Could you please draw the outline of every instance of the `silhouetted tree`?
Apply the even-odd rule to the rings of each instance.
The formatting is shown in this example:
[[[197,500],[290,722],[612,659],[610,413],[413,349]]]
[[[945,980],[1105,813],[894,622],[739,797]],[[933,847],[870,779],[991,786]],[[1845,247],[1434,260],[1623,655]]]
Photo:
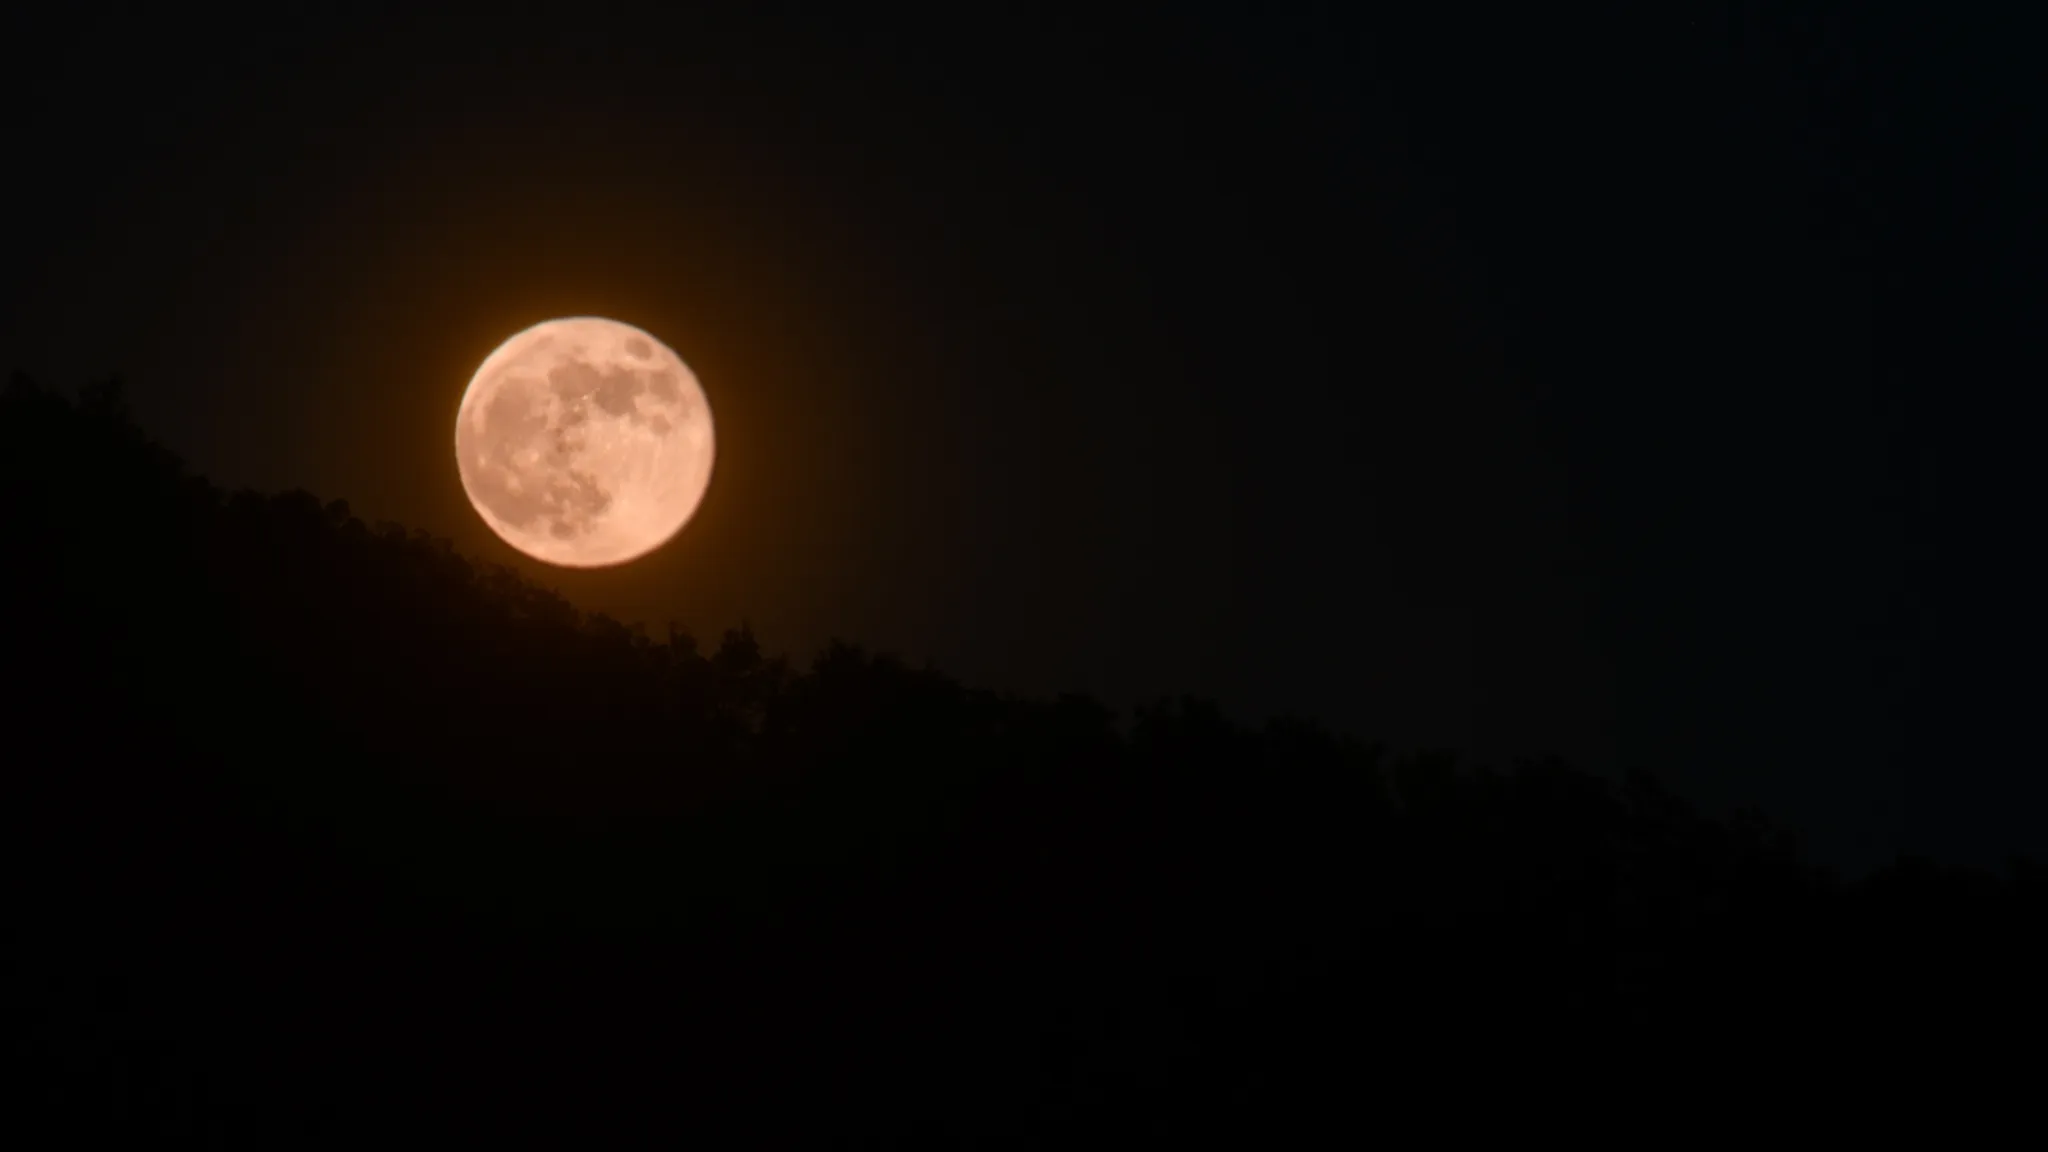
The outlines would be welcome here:
[[[389,1133],[589,1134],[629,1116],[709,1130],[715,1116],[849,1135],[993,1134],[1046,1142],[1090,1130],[1191,1137],[1282,1114],[1343,1123],[1368,1083],[1379,1092],[1580,1047],[1640,1061],[1681,1037],[1695,1051],[1881,1037],[1872,1003],[1918,1034],[2037,1019],[2045,882],[2035,861],[1975,874],[1908,859],[1852,885],[1813,870],[1758,811],[1709,821],[1642,770],[1610,782],[1547,759],[1500,770],[1439,751],[1396,757],[1295,718],[1245,725],[1203,699],[1168,698],[1124,718],[1087,696],[1017,700],[836,640],[799,671],[740,623],[708,654],[676,624],[660,641],[402,525],[365,526],[342,500],[215,490],[133,429],[111,385],[69,401],[16,374],[0,399],[0,505],[9,525],[5,811],[15,1030],[36,1074],[17,1090],[130,1143],[139,1135],[295,1145]]]

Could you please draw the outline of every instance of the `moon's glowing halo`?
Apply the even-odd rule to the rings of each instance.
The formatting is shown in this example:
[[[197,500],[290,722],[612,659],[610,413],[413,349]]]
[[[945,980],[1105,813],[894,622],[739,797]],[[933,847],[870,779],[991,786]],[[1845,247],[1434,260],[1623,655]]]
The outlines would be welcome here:
[[[581,316],[548,320],[512,335],[483,361],[465,390],[456,418],[455,449],[464,490],[478,514],[501,539],[532,558],[567,567],[601,567],[629,562],[663,545],[691,518],[703,499],[715,456],[715,437],[709,406],[696,375],[670,348],[640,328],[606,318]]]

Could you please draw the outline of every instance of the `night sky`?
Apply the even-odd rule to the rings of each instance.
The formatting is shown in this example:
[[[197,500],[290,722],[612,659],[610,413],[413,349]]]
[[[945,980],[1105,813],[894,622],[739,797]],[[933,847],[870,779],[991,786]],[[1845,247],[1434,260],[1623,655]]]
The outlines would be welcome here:
[[[7,15],[3,361],[55,386],[120,375],[140,423],[216,483],[344,498],[365,521],[400,521],[532,574],[585,608],[710,636],[747,619],[769,649],[802,657],[840,635],[1005,691],[1085,690],[1123,707],[1167,693],[1210,695],[1243,720],[1292,711],[1394,746],[1446,746],[1492,762],[1553,752],[1589,769],[1647,768],[1714,812],[1750,802],[1851,873],[1907,849],[1972,863],[2042,844],[2048,773],[2031,719],[2039,705],[2044,126],[2037,33],[1883,3],[1480,4],[1090,7],[809,5],[567,6],[542,23],[330,6]],[[452,457],[452,418],[471,371],[506,336],[542,318],[606,314],[660,335],[702,378],[719,424],[718,469],[698,517],[662,551],[622,569],[553,570],[518,557],[469,510]]]

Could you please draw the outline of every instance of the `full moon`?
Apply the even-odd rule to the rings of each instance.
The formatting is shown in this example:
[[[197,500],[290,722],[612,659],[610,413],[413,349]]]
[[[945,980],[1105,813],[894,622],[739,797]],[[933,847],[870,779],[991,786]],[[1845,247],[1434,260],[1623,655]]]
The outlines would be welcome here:
[[[458,411],[454,448],[467,497],[486,524],[509,545],[538,560],[567,567],[598,567],[629,562],[663,545],[692,517],[707,490],[716,449],[711,413],[699,380],[676,353],[643,330],[621,322],[591,316],[544,321],[510,337],[483,361],[466,388]]]

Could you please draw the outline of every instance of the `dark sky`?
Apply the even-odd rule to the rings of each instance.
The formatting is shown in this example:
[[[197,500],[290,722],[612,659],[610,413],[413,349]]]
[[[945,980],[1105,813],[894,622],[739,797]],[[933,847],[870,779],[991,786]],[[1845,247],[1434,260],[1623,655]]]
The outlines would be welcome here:
[[[1024,691],[1091,690],[1120,705],[1171,691],[1213,695],[1244,719],[1295,710],[1369,738],[1458,747],[1489,759],[1553,750],[1589,768],[1647,767],[1712,809],[1750,801],[1849,871],[1906,848],[1975,861],[2040,843],[2046,768],[2029,720],[2040,698],[2038,576],[2043,87],[2024,48],[2039,35],[1890,3],[1487,5],[1072,6],[976,5],[892,15],[873,5],[572,6],[540,22],[379,13],[367,5],[8,15],[4,359],[54,384],[120,374],[145,427],[220,484],[309,489],[535,573],[585,607],[712,635],[747,617],[769,648],[803,656],[832,634],[933,662],[971,682]],[[663,551],[619,570],[549,570],[516,557],[468,509],[451,455],[452,416],[469,373],[503,337],[542,318],[595,312],[645,326],[676,348],[702,377],[719,423],[719,467],[699,516]]]

